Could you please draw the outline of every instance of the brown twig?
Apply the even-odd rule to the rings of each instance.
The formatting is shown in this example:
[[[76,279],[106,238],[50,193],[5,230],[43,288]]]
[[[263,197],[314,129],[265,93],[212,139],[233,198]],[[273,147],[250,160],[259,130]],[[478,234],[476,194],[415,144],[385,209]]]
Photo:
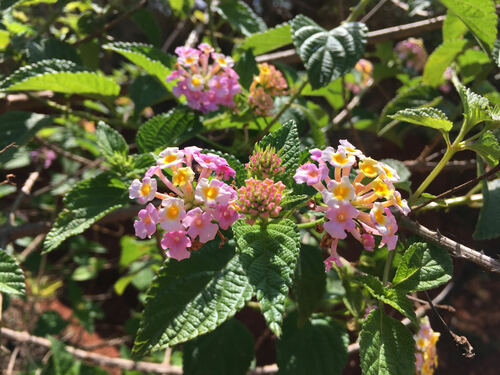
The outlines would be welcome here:
[[[91,40],[99,36],[120,22],[126,19],[147,4],[147,0],[141,0],[137,5],[108,23],[101,28],[90,34],[78,40],[74,44],[75,47],[81,44]]]
[[[489,177],[497,173],[500,169],[500,163],[493,168],[487,172],[479,176],[460,185],[446,191],[427,201],[419,205],[412,209],[412,213],[424,207],[433,202],[455,193],[460,190],[470,186],[476,185],[480,181]]]
[[[400,216],[397,223],[402,227],[419,236],[445,249],[450,252],[452,256],[469,261],[478,265],[489,272],[500,273],[500,261],[494,259],[482,253],[456,242],[436,231],[433,231],[422,225],[404,216]]]

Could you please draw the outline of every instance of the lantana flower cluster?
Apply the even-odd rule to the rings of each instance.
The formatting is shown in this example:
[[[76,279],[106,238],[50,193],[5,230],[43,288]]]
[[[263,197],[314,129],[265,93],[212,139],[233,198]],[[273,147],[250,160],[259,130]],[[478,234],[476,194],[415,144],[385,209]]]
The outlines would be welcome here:
[[[355,64],[354,70],[355,82],[347,82],[346,85],[349,90],[355,94],[357,94],[363,89],[369,86],[372,82],[373,64],[369,61],[365,59],[361,59]]]
[[[395,47],[395,52],[397,53],[403,64],[412,69],[416,72],[422,71],[424,67],[428,57],[427,51],[425,49],[422,39],[412,38],[399,42]]]
[[[282,96],[287,94],[288,85],[281,72],[272,65],[265,63],[258,65],[259,69],[259,75],[254,77],[249,90],[249,101],[250,105],[254,110],[256,114],[264,116],[269,116],[273,110],[274,104],[274,98],[278,96]]]
[[[280,181],[275,182],[285,171],[285,166],[281,165],[281,159],[275,149],[268,146],[264,149],[257,145],[249,161],[245,166],[248,172],[250,178],[245,180],[245,186],[239,187],[238,192],[239,197],[238,204],[240,209],[240,213],[245,214],[247,223],[254,224],[258,218],[265,221],[270,218],[277,217],[282,209],[280,205],[286,186]]]
[[[202,149],[192,146],[181,149],[174,147],[168,147],[155,157],[157,164],[149,169],[142,180],[135,179],[129,189],[129,195],[131,199],[136,199],[143,204],[148,203],[146,207],[138,212],[139,219],[134,222],[135,233],[140,238],[151,237],[157,230],[158,224],[164,232],[161,239],[161,246],[169,257],[180,260],[190,257],[190,250],[196,250],[203,244],[214,239],[220,228],[227,229],[240,217],[236,204],[237,192],[229,185],[223,181],[235,177],[235,171],[230,167],[225,159],[212,153],[202,153]],[[166,192],[159,192],[157,178],[165,186]],[[156,198],[162,202],[157,206],[151,203]]]
[[[426,316],[421,319],[418,333],[414,337],[416,344],[416,351],[415,355],[416,357],[416,375],[433,375],[438,365],[438,357],[436,349],[436,344],[441,334],[432,330],[428,317]]]
[[[398,226],[395,218],[389,208],[393,206],[406,216],[410,210],[408,204],[394,187],[393,183],[399,180],[397,172],[390,166],[366,156],[346,140],[341,140],[336,150],[332,147],[328,147],[323,150],[317,149],[310,150],[311,158],[314,162],[307,162],[299,167],[293,177],[298,184],[304,183],[315,188],[322,195],[322,202],[315,206],[315,210],[325,214],[324,229],[331,239],[330,256],[325,260],[326,272],[330,270],[333,262],[342,267],[337,251],[338,240],[346,238],[348,232],[363,245],[364,249],[373,251],[375,244],[375,236],[381,236],[380,247],[386,245],[389,250],[394,250],[398,238],[397,234]],[[333,177],[329,170],[333,168]]]
[[[201,43],[197,49],[188,47],[177,47],[175,51],[178,56],[175,70],[167,77],[167,81],[171,81],[178,80],[177,84],[173,89],[173,93],[178,97],[185,95],[189,106],[204,113],[215,111],[219,109],[219,106],[224,106],[232,108],[235,107],[234,96],[241,92],[241,87],[238,82],[239,76],[232,68],[234,63],[231,58],[220,53],[216,53],[212,47],[206,43]]]

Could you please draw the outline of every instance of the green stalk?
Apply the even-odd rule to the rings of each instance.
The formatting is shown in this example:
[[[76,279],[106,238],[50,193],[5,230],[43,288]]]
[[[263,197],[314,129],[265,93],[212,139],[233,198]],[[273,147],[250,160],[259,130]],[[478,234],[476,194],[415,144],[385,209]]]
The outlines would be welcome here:
[[[317,224],[321,224],[324,220],[324,218],[322,218],[317,220],[304,223],[297,224],[297,227],[300,229],[314,228]]]
[[[393,251],[388,251],[388,257],[387,257],[384,269],[383,276],[383,282],[384,286],[388,284],[389,273],[392,265],[392,261],[396,250],[391,250]]]
[[[345,22],[351,22],[356,20],[364,11],[366,7],[371,1],[372,0],[361,0],[351,12],[349,16],[346,18]]]

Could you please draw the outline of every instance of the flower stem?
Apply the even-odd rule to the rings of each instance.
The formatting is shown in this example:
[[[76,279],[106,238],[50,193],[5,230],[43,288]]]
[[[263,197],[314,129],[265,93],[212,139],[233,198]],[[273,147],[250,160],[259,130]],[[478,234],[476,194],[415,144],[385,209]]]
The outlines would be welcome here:
[[[351,22],[356,20],[364,11],[366,7],[371,1],[372,0],[360,0],[360,1],[351,11],[350,15],[346,18],[345,22]]]
[[[303,229],[312,228],[316,226],[317,224],[321,224],[324,220],[324,218],[322,218],[317,220],[304,223],[297,224],[297,226],[299,229]]]

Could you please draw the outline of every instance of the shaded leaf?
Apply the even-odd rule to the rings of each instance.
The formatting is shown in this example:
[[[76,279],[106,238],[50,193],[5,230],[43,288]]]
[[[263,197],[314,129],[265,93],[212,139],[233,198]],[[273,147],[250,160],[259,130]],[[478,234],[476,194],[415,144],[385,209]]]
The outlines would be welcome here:
[[[483,187],[482,191],[483,195],[483,204],[481,208],[478,221],[472,237],[477,240],[486,240],[500,237],[500,178],[486,183],[483,183]]]
[[[500,131],[493,132],[488,130],[482,134],[479,140],[468,146],[469,149],[471,149],[480,155],[491,167],[495,167],[499,163],[500,159],[500,146],[499,142],[500,136]]]
[[[118,131],[112,128],[108,125],[101,121],[98,124],[96,131],[97,144],[101,152],[108,160],[114,157],[115,153],[124,156],[128,155],[128,146],[125,140]]]
[[[238,0],[221,0],[215,9],[221,16],[229,22],[234,29],[247,36],[256,33],[266,31],[267,27],[263,19],[256,14],[245,2]]]
[[[17,263],[15,259],[8,254],[4,250],[0,250],[0,291],[1,293],[17,295],[25,295],[25,281],[23,272]]]

